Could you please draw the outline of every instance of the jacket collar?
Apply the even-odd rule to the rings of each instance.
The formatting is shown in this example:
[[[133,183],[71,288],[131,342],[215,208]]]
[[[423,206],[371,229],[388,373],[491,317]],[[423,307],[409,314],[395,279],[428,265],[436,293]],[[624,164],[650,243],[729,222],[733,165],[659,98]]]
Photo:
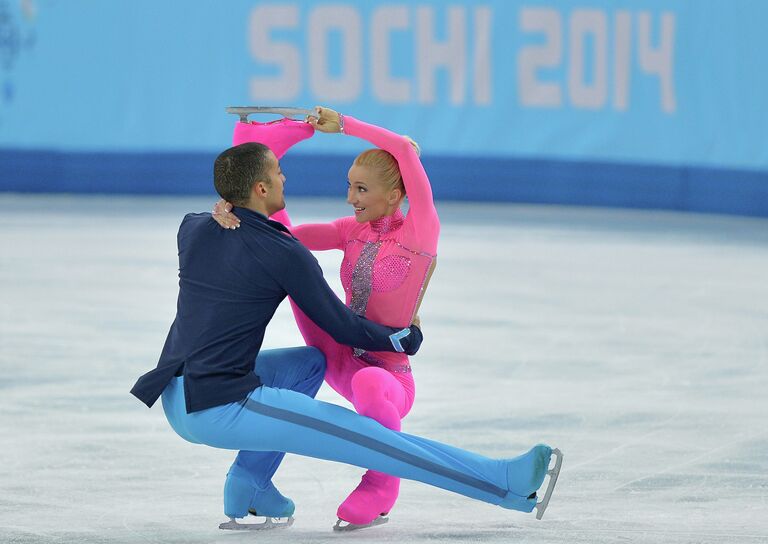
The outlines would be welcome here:
[[[242,207],[233,207],[232,212],[242,221],[254,221],[266,224],[282,232],[292,235],[289,229],[281,223],[270,219],[262,213]]]

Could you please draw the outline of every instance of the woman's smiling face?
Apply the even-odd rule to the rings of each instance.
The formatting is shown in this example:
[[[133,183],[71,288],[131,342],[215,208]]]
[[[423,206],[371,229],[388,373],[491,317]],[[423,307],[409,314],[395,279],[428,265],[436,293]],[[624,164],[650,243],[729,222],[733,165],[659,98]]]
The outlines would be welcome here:
[[[387,190],[370,167],[354,165],[349,169],[347,202],[353,206],[356,220],[360,223],[376,220],[393,212],[393,204],[399,200],[392,194],[394,190]]]

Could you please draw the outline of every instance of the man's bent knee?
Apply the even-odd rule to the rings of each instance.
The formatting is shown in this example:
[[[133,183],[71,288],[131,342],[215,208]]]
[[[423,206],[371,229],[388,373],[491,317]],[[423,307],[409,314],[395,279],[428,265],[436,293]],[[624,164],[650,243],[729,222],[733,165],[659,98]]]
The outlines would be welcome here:
[[[312,374],[317,374],[324,375],[326,370],[326,360],[325,356],[317,347],[307,346],[303,348],[304,363],[312,370]]]

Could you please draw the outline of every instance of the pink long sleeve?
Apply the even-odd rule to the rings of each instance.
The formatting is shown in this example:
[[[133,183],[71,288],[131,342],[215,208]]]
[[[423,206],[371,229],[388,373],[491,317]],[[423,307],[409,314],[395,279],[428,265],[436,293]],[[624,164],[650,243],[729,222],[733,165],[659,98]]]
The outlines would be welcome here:
[[[349,135],[359,137],[388,152],[394,156],[398,163],[405,187],[409,203],[409,211],[405,222],[421,239],[433,241],[431,247],[422,248],[432,253],[436,253],[439,230],[439,221],[433,198],[432,190],[428,177],[414,148],[406,138],[383,128],[363,122],[351,116],[344,115],[344,132]]]
[[[345,240],[343,234],[346,229],[346,223],[354,222],[354,218],[350,217],[344,217],[328,223],[311,223],[295,226],[291,228],[292,234],[310,250],[328,250],[335,249],[344,250]]]
[[[344,239],[342,233],[345,229],[345,225],[351,218],[341,218],[329,223],[311,223],[293,226],[285,208],[272,215],[270,219],[277,221],[288,227],[292,235],[298,239],[301,243],[309,249],[315,251],[321,251],[335,249],[344,250]]]
[[[307,224],[292,226],[289,216],[285,208],[272,215],[270,219],[279,222],[288,227],[292,235],[298,239],[305,246],[311,250],[319,251],[335,249],[343,249],[343,240],[339,228],[336,224],[339,220],[329,223]]]

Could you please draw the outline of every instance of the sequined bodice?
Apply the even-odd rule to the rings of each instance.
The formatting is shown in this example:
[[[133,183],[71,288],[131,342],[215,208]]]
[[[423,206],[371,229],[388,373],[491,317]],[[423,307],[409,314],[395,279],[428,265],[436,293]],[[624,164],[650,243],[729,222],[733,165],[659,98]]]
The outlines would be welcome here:
[[[395,214],[367,224],[356,231],[357,235],[347,241],[344,258],[341,267],[341,278],[347,297],[347,304],[356,313],[377,321],[394,326],[405,326],[409,324],[424,281],[423,277],[419,281],[419,272],[410,278],[414,258],[423,260],[422,266],[418,267],[422,277],[425,270],[423,264],[431,262],[432,257],[409,249],[402,244],[399,230],[403,223],[403,214],[398,210]],[[360,358],[366,354],[362,349],[354,348],[353,353]]]
[[[384,217],[369,223],[370,231],[377,235],[375,240],[353,240],[363,246],[353,264],[351,247],[346,252],[341,268],[341,277],[345,290],[351,298],[349,302],[350,308],[359,315],[365,315],[369,300],[372,292],[385,292],[397,289],[406,280],[410,268],[411,260],[407,256],[394,254],[384,255],[378,258],[383,245],[385,253],[394,242],[393,238],[388,239],[387,235],[396,231],[402,226],[404,217],[399,208],[393,215]]]
[[[388,255],[376,260],[381,244],[368,242],[364,247],[354,267],[346,258],[342,263],[341,270],[341,279],[345,290],[352,292],[352,302],[350,307],[358,314],[363,314],[371,291],[378,292],[385,292],[397,289],[406,280],[411,264],[411,259],[401,255]]]

